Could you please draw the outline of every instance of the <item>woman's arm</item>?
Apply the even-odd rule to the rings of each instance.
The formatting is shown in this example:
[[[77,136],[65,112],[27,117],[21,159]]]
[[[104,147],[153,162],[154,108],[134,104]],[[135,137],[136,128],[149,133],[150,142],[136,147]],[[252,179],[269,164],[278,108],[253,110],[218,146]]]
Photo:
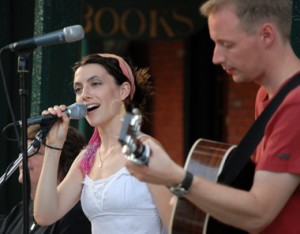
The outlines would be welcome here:
[[[43,165],[36,192],[34,203],[34,215],[37,222],[41,225],[48,225],[53,223],[63,216],[78,202],[82,186],[81,182],[83,178],[78,166],[79,162],[79,157],[76,158],[67,175],[63,182],[58,187],[58,178],[57,180],[58,168],[61,151],[56,149],[50,148],[46,146]],[[66,138],[69,126],[69,119],[63,111],[65,110],[65,106],[56,106],[43,112],[43,114],[51,114],[56,115],[60,118],[52,127],[47,137],[46,145],[62,149]],[[82,156],[83,152],[80,155]]]
[[[170,221],[172,213],[172,206],[170,203],[170,201],[172,197],[172,195],[169,190],[165,186],[150,184],[148,184],[149,189],[151,193],[156,205],[162,221],[166,229],[168,229],[170,224]]]

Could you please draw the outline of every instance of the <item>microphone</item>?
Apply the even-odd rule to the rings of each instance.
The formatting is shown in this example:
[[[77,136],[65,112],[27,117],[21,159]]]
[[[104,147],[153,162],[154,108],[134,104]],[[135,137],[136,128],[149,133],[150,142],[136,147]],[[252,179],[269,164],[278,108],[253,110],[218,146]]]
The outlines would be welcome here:
[[[75,103],[71,105],[67,107],[67,108],[64,112],[67,114],[70,119],[78,119],[76,120],[83,118],[87,113],[87,109],[85,105],[83,104]],[[44,125],[48,125],[52,124],[58,120],[58,117],[55,115],[48,114],[50,115],[43,115],[34,117],[27,119],[27,124],[28,126],[37,124]],[[16,125],[18,126],[22,126],[22,121],[17,121]],[[13,122],[12,124],[9,125],[13,125]]]
[[[84,31],[81,25],[76,25],[72,26],[66,27],[64,29],[53,32],[43,35],[34,37],[29,39],[21,40],[22,41],[12,43],[4,47],[3,49],[10,49],[11,51],[15,51],[29,49],[33,49],[39,46],[44,46],[57,44],[74,42],[80,40],[85,37],[84,36]]]

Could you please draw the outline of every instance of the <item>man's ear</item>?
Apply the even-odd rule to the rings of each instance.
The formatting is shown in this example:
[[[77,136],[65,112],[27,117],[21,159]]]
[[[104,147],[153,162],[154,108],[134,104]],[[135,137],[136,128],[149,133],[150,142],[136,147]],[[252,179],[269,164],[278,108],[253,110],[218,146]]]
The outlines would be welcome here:
[[[276,36],[275,33],[276,35],[276,30],[275,30],[273,25],[269,24],[266,24],[262,25],[260,32],[261,36],[261,37],[266,46],[268,46],[272,44],[273,44],[274,41]]]
[[[130,82],[125,82],[121,85],[120,90],[120,94],[121,100],[124,100],[130,95],[131,87],[129,83]]]

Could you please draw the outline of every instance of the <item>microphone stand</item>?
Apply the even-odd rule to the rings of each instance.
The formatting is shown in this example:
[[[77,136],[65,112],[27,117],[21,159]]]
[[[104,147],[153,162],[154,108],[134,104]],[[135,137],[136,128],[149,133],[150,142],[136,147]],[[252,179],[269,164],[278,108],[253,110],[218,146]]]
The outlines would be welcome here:
[[[30,143],[26,152],[29,157],[35,155],[33,154],[37,153],[43,140],[47,135],[52,127],[53,123],[49,124],[43,124],[41,125],[41,129],[39,131],[35,136],[34,140]],[[13,162],[12,166],[10,166],[8,171],[7,171],[1,176],[0,181],[0,189],[2,185],[9,178],[18,167],[22,160],[24,160],[24,155],[20,154],[18,158]],[[27,221],[26,225],[24,222],[24,226],[23,230],[24,234],[29,232],[29,221]],[[27,206],[26,211],[24,208],[23,216],[23,220],[25,220],[25,216],[27,216],[27,220],[29,220],[29,214],[28,210],[29,210]],[[26,193],[25,200],[23,200],[24,207],[26,202],[28,207],[29,206],[29,198],[27,193]],[[24,174],[25,168],[23,163],[23,165],[23,186],[25,183]],[[28,227],[26,230],[26,226]],[[28,166],[27,169],[28,171]]]
[[[30,157],[32,156],[39,151],[40,147],[40,145],[45,137],[46,137],[51,128],[53,124],[43,124],[45,125],[41,125],[41,130],[36,134],[34,139],[30,144],[28,147],[27,152],[28,157]],[[21,153],[17,159],[8,167],[6,171],[0,178],[0,189],[2,186],[17,169],[20,163],[22,162],[23,158],[23,154]]]
[[[23,165],[23,184],[22,188],[23,210],[23,233],[25,234],[29,233],[29,208],[30,190],[29,183],[30,179],[28,169],[28,165],[27,142],[27,117],[28,113],[27,108],[27,101],[28,91],[26,88],[26,76],[29,72],[28,65],[28,59],[32,52],[33,48],[31,49],[18,51],[18,68],[17,72],[19,73],[20,81],[20,85],[19,94],[21,98],[21,114],[22,126],[21,130],[22,134],[22,151],[23,161],[22,159]]]

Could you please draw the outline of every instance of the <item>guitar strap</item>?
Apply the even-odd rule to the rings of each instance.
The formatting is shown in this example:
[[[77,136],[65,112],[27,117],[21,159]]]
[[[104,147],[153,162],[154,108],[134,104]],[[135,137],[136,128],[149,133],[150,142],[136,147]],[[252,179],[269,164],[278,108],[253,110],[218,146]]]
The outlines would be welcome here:
[[[241,171],[245,166],[262,138],[263,137],[265,128],[268,121],[277,108],[284,99],[287,94],[294,88],[300,84],[300,74],[298,74],[293,78],[285,85],[281,89],[274,97],[264,110],[254,122],[250,128],[237,146],[233,153],[227,160],[221,173],[218,178],[218,182],[225,184],[231,184],[237,177]]]

